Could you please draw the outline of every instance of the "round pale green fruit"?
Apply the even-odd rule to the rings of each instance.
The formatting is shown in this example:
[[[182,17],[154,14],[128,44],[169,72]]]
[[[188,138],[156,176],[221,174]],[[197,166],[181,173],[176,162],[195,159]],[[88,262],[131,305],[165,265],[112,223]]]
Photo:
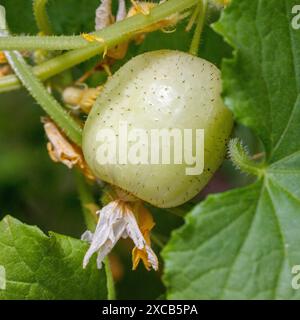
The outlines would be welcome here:
[[[102,180],[116,186],[149,203],[158,207],[174,207],[182,204],[194,197],[207,183],[223,161],[226,150],[226,145],[232,129],[233,122],[231,113],[224,105],[220,95],[221,91],[220,71],[210,62],[182,52],[166,50],[145,53],[135,57],[118,70],[107,82],[88,117],[83,131],[83,150],[86,161],[95,175]],[[151,156],[151,149],[153,145],[151,137],[152,132],[166,129],[169,133],[171,129],[181,130],[183,142],[185,129],[193,129],[193,138],[190,149],[182,142],[182,155],[186,151],[192,151],[199,159],[204,153],[204,168],[202,173],[187,174],[187,168],[192,167],[183,160],[181,164],[176,163],[172,154],[178,146],[180,140],[170,139],[171,159],[170,164],[162,164],[162,152],[166,150],[166,145],[161,143],[157,146],[160,152],[159,162],[153,163]],[[197,148],[196,129],[204,129],[204,148]],[[116,148],[114,139],[103,138],[103,129],[115,132],[117,143]],[[139,139],[134,140],[133,129],[144,129]],[[126,146],[125,139],[128,143],[127,158],[118,148]],[[124,131],[120,131],[120,122],[122,127],[126,124],[128,134],[131,138],[126,139]],[[131,160],[130,156],[134,155],[136,150],[137,159],[144,158],[139,163]],[[144,160],[148,150],[148,165]],[[115,153],[115,157],[110,156]]]

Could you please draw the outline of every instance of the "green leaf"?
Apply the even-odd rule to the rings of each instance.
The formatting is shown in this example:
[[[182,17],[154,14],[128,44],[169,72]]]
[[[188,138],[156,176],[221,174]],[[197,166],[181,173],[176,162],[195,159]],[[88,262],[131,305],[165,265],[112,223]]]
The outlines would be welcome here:
[[[233,111],[237,120],[255,131],[263,142],[271,163],[300,149],[300,134],[300,130],[296,130],[300,119],[300,32],[293,30],[291,25],[292,17],[292,7],[297,4],[297,0],[279,0],[243,1],[233,1],[232,5],[227,9],[221,21],[214,26],[233,47],[237,49],[234,60],[228,60],[224,63],[222,71],[224,80],[224,90],[225,102]]]
[[[95,261],[92,261],[86,270],[82,269],[82,262],[84,254],[87,249],[88,245],[79,240],[53,233],[48,237],[40,230],[36,227],[26,225],[15,219],[7,215],[0,223],[0,264],[5,268],[6,278],[6,290],[0,290],[0,299],[106,299],[107,295],[105,274],[103,270],[97,270]]]
[[[7,21],[9,28],[12,33],[29,34],[33,34],[37,33],[37,29],[32,11],[32,1],[30,0],[25,1],[15,0],[0,0],[0,5],[3,5],[5,7],[7,16]]]
[[[56,34],[67,34],[71,35],[75,34],[79,34],[83,32],[90,32],[95,30],[95,13],[96,9],[99,5],[100,1],[98,0],[63,0],[65,1],[57,0],[51,0],[47,7],[50,20],[53,25]]]
[[[300,299],[300,291],[292,288],[292,267],[300,263],[300,102],[300,33],[291,28],[291,10],[296,1],[291,0],[235,0],[225,11],[220,21],[215,27],[235,49],[234,58],[223,63],[222,71],[225,103],[232,109],[237,121],[251,128],[263,142],[267,155],[267,164],[262,178],[250,186],[210,197],[187,215],[185,225],[172,234],[172,238],[164,250],[165,268],[164,280],[168,290],[168,298],[189,299]]]
[[[300,203],[296,198],[287,199],[286,194],[281,191],[281,187],[276,185],[274,181],[270,181],[266,184],[261,181],[244,189],[239,189],[219,195],[209,197],[203,204],[198,206],[187,216],[185,226],[174,233],[171,241],[167,246],[163,254],[166,264],[165,283],[169,289],[167,298],[176,299],[282,299],[300,298],[300,292],[292,289],[291,284],[291,267],[300,262],[300,252],[299,248],[300,238],[300,217],[299,213]]]

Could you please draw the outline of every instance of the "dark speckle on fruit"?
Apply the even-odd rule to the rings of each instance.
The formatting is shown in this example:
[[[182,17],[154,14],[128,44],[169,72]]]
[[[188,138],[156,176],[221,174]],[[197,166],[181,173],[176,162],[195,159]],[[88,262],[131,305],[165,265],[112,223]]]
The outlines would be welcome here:
[[[158,207],[170,207],[177,206],[191,199],[203,188],[223,161],[227,143],[232,127],[232,117],[230,112],[224,105],[220,96],[220,72],[215,66],[204,60],[182,52],[166,50],[155,52],[149,52],[136,57],[131,60],[118,70],[108,81],[87,119],[83,134],[83,151],[87,162],[97,177],[107,182],[112,183],[133,194],[137,197]],[[95,161],[100,142],[96,139],[97,132],[102,128],[118,128],[120,120],[127,122],[129,132],[132,128],[144,129],[149,136],[151,129],[166,129],[177,128],[181,130],[188,129],[204,129],[205,133],[204,155],[205,163],[205,171],[197,175],[186,175],[186,169],[192,166],[185,163],[179,164],[143,164],[135,165],[130,163],[119,165],[102,165]],[[192,148],[195,152],[196,145],[193,138]],[[113,148],[113,144],[109,144],[109,148]]]

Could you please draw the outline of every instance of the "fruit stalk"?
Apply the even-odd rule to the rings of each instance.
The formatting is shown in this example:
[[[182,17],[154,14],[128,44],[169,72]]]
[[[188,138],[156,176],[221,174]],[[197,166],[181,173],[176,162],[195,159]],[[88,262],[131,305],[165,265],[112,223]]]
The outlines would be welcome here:
[[[201,36],[206,18],[207,8],[208,4],[207,0],[202,0],[199,2],[198,9],[199,13],[198,20],[195,30],[194,34],[190,48],[189,52],[194,55],[196,56],[198,55],[198,51],[200,46]]]

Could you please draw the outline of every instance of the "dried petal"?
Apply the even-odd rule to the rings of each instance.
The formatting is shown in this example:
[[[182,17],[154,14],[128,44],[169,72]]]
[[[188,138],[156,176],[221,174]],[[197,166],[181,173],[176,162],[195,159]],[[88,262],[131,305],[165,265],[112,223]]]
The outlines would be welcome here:
[[[96,11],[96,30],[100,30],[108,26],[113,23],[114,23],[114,17],[112,16],[111,7],[111,1],[103,1],[102,3]],[[124,58],[127,52],[128,48],[128,42],[124,42],[119,44],[113,48],[112,47],[109,51],[108,49],[107,55],[112,58],[115,59],[119,60]],[[126,18],[127,13],[126,8],[125,0],[119,0],[118,10],[116,18],[116,21],[120,21]]]
[[[64,135],[52,121],[47,118],[43,118],[42,121],[44,124],[44,129],[49,140],[47,147],[49,154],[50,158],[55,162],[60,162],[66,165],[70,169],[75,166],[81,169],[87,178],[94,180],[95,178],[88,167],[83,157],[81,150],[75,145],[71,144],[68,140]]]
[[[103,208],[98,212],[99,216],[99,220],[94,234],[93,235],[90,248],[88,250],[84,258],[83,265],[84,269],[86,267],[91,257],[94,253],[98,252],[97,263],[98,268],[101,268],[102,262],[107,254],[109,253],[116,243],[121,237],[126,227],[126,222],[122,218],[122,213],[121,208],[118,201],[113,201]]]
[[[131,210],[129,210],[126,206],[124,214],[124,219],[127,223],[127,227],[126,228],[127,234],[133,241],[136,247],[140,249],[143,249],[146,244],[145,240],[140,230],[134,215]]]
[[[116,17],[116,21],[120,21],[125,19],[127,14],[125,0],[119,0],[117,16]]]
[[[110,0],[102,0],[99,6],[96,10],[95,27],[96,30],[101,30],[106,27],[110,25],[114,22],[114,19],[112,15],[112,1]]]
[[[82,234],[81,239],[81,240],[86,241],[90,243],[92,241],[93,237],[93,233],[91,231],[87,230]]]
[[[135,215],[129,204],[121,200],[116,200],[109,203],[99,211],[99,219],[94,235],[90,232],[85,232],[81,238],[90,242],[91,244],[84,258],[83,265],[84,269],[86,267],[91,257],[94,253],[98,253],[97,260],[97,264],[98,268],[101,268],[103,260],[110,252],[119,239],[130,237],[133,241],[135,245],[134,266],[136,267],[141,258],[148,270],[152,267],[156,270],[158,269],[158,261],[156,256],[150,246],[150,238],[148,229],[154,225],[151,214],[149,213],[151,218],[147,217],[149,211],[145,211],[140,218],[146,217],[146,225],[144,226],[146,238],[143,235],[136,220]]]

